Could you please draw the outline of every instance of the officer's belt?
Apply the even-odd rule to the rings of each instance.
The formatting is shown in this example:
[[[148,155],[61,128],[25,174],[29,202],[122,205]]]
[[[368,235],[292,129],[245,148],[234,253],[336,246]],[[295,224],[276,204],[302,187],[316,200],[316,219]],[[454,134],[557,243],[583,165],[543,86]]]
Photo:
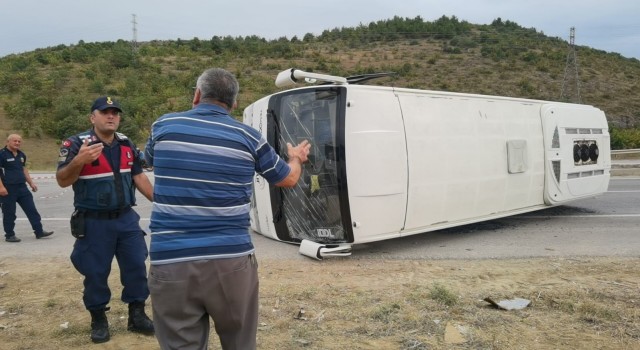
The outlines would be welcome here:
[[[86,210],[84,213],[85,218],[97,219],[104,220],[109,220],[116,219],[130,211],[131,207],[130,206],[124,208],[111,211],[100,211]]]

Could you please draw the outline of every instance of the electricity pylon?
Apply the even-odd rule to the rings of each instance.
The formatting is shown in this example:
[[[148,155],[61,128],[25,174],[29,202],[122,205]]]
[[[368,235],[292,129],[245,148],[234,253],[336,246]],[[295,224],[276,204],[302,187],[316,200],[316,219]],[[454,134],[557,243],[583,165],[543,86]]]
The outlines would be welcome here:
[[[570,27],[570,38],[569,49],[567,55],[561,94],[561,99],[565,101],[577,103],[581,103],[580,90],[580,84],[578,72],[578,67],[577,56],[575,48],[575,27]]]

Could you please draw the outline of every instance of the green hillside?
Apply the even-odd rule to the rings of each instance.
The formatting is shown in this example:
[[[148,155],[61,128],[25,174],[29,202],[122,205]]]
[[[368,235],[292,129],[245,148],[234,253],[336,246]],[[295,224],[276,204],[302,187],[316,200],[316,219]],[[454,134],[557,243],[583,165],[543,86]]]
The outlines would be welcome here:
[[[151,123],[165,112],[189,109],[196,77],[205,69],[216,66],[225,68],[235,73],[241,84],[239,107],[234,113],[240,118],[243,108],[262,96],[278,91],[273,82],[278,71],[293,67],[305,70],[343,76],[386,71],[397,72],[395,77],[378,80],[371,83],[414,88],[508,96],[560,101],[569,46],[565,40],[547,36],[533,28],[524,28],[513,22],[497,19],[490,25],[477,25],[446,16],[430,23],[418,17],[412,19],[396,17],[351,28],[334,28],[317,35],[267,40],[258,36],[238,37],[219,37],[212,33],[212,38],[138,43],[136,49],[127,41],[92,43],[81,42],[71,46],[62,45],[0,58],[0,132],[20,131],[25,138],[25,149],[31,152],[32,169],[51,168],[55,165],[57,142],[66,136],[88,128],[89,105],[98,95],[110,94],[122,102],[125,111],[121,130],[141,144],[148,134]],[[576,47],[581,102],[604,110],[615,135],[621,135],[613,147],[640,147],[637,127],[640,121],[640,61],[583,46]],[[576,88],[575,80],[570,80],[567,88]]]

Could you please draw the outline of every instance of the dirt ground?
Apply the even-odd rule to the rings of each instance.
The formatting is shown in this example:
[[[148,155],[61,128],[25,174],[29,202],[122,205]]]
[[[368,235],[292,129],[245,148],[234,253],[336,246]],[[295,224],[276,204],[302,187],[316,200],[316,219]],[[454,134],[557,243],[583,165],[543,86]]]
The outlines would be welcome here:
[[[347,258],[317,261],[260,260],[261,304],[257,348],[264,349],[640,349],[640,258],[572,258],[500,260],[379,260]],[[120,300],[119,272],[115,263],[110,282],[113,298],[108,315],[112,338],[108,343],[93,345],[89,338],[89,315],[82,306],[82,279],[66,258],[29,259],[0,258],[0,348],[9,350],[36,349],[158,349],[155,338],[126,332],[127,308]],[[530,306],[519,310],[500,310],[483,300],[488,297],[497,301],[521,298],[531,301]],[[209,349],[220,349],[217,338],[212,331]]]

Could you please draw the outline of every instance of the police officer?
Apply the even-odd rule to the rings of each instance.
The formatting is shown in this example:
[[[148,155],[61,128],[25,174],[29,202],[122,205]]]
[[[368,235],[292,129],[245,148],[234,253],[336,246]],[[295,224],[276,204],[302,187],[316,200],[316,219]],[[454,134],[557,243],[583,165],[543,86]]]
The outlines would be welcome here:
[[[26,167],[26,154],[20,150],[22,139],[20,135],[12,134],[8,136],[5,147],[0,150],[0,179],[0,200],[2,204],[3,224],[5,235],[5,241],[13,243],[22,241],[15,236],[16,204],[19,204],[27,216],[37,239],[52,235],[54,231],[44,231],[41,221],[41,217],[36,208],[33,198],[26,185],[28,183],[32,191],[36,192],[38,188],[32,179]]]
[[[135,204],[135,189],[139,190],[148,200],[152,201],[153,191],[151,183],[142,170],[136,146],[124,135],[117,132],[122,111],[119,103],[110,97],[99,97],[92,105],[90,118],[93,128],[85,132],[72,136],[64,141],[60,150],[56,178],[62,188],[73,184],[75,210],[71,220],[71,230],[76,239],[71,256],[72,265],[84,276],[83,303],[91,315],[91,340],[96,343],[107,342],[110,338],[106,313],[111,296],[108,279],[114,255],[118,261],[123,287],[121,300],[129,305],[128,330],[150,335],[154,333],[153,324],[144,311],[145,301],[149,296],[145,261],[148,255],[144,234],[139,224],[139,216],[132,208]]]

